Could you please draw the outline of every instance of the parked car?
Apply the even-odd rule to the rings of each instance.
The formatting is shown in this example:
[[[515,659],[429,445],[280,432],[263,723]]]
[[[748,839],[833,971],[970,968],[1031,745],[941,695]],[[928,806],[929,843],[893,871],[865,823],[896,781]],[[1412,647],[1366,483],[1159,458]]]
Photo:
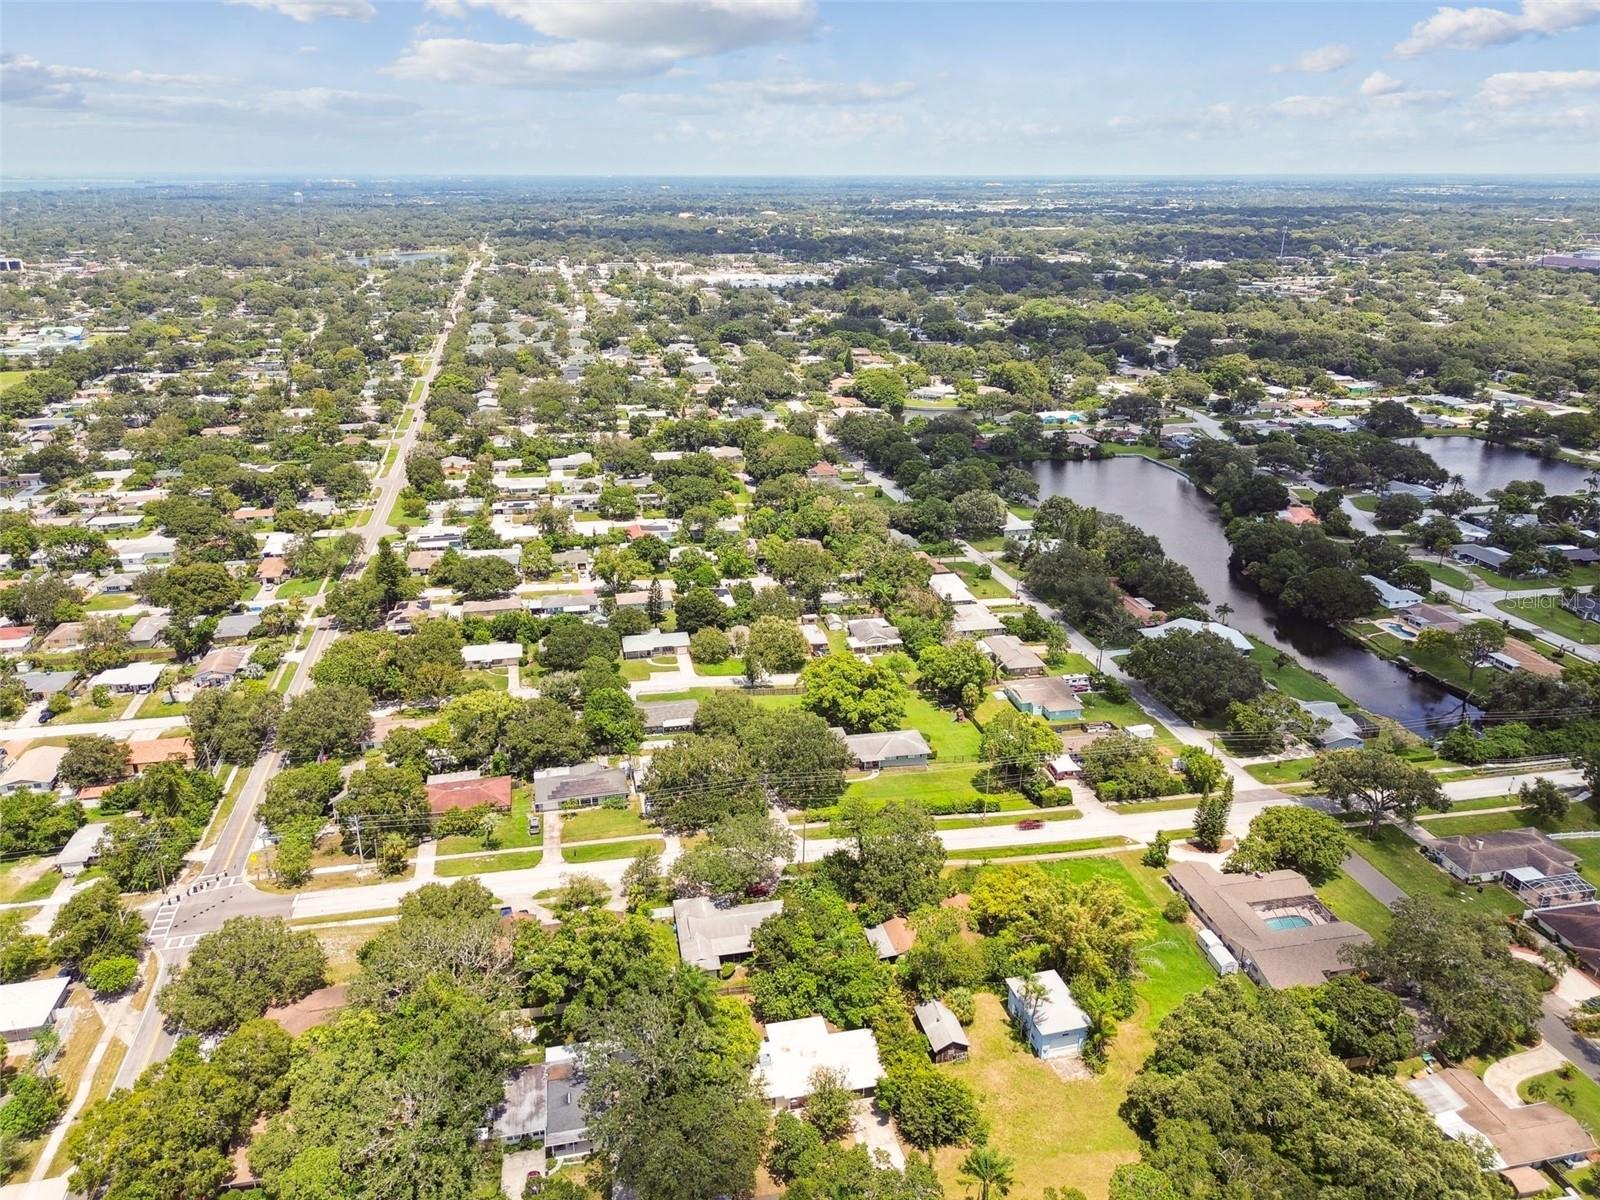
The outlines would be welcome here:
[[[1036,830],[1044,828],[1044,820],[1035,818],[1023,819],[1017,823],[1017,828],[1021,830]]]

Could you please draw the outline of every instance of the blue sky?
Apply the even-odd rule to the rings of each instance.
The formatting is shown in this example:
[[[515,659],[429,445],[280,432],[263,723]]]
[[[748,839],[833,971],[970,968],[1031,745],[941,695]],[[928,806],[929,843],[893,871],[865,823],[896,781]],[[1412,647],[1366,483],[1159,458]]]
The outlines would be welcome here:
[[[9,177],[183,174],[276,174],[336,177],[394,174],[1169,174],[1421,172],[1566,173],[1600,171],[1600,0],[1515,0],[1478,7],[1404,3],[1172,2],[1055,3],[781,0],[106,0],[5,1],[0,38],[0,172]]]

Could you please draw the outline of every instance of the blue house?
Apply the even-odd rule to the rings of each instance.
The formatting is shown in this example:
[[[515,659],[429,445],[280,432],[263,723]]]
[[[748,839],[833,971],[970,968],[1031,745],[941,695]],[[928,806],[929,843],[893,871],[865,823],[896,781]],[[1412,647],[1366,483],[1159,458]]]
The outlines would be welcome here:
[[[1038,987],[1030,988],[1021,977],[1007,978],[1006,1008],[1019,1024],[1035,1055],[1042,1059],[1081,1055],[1090,1027],[1089,1018],[1074,1000],[1068,987],[1055,970],[1034,973],[1030,980]]]
[[[1065,680],[1058,676],[1013,679],[1005,683],[1003,691],[1007,699],[1021,712],[1042,717],[1051,723],[1082,720],[1082,705],[1077,693]]]

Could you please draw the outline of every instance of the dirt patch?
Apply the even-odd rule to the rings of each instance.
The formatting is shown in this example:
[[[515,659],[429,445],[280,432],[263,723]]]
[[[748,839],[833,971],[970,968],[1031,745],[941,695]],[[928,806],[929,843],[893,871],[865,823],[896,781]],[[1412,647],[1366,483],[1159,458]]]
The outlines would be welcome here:
[[[1072,1082],[1088,1081],[1094,1079],[1094,1073],[1079,1056],[1060,1056],[1043,1060],[1055,1075],[1063,1081]]]

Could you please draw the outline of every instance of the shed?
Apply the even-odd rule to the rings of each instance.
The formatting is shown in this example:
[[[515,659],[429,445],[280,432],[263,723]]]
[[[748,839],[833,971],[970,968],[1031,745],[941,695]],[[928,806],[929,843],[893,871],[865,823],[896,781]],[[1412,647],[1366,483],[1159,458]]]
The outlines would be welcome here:
[[[965,1059],[968,1055],[970,1047],[966,1033],[953,1013],[941,1001],[933,1000],[919,1004],[915,1008],[916,1021],[929,1043],[929,1052],[933,1061],[942,1063]]]
[[[69,879],[77,876],[97,859],[100,841],[107,828],[107,822],[93,822],[84,825],[75,831],[55,857],[54,864],[62,876]]]

